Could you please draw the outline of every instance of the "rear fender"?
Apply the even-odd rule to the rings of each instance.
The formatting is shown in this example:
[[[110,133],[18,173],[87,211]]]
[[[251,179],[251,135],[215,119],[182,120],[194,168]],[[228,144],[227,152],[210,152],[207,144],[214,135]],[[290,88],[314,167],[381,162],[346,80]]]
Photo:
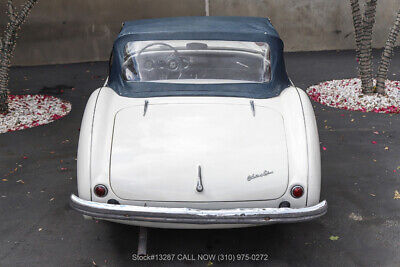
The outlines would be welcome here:
[[[302,105],[304,115],[305,129],[307,136],[308,165],[308,183],[307,202],[307,206],[311,206],[317,204],[320,198],[321,178],[321,169],[320,146],[318,132],[314,111],[311,103],[307,95],[303,90],[297,89],[299,94]]]
[[[279,97],[280,99],[280,108],[284,118],[286,131],[285,129],[287,142],[289,169],[289,180],[288,191],[286,196],[290,198],[286,200],[298,207],[306,205],[308,188],[308,162],[307,139],[304,121],[303,109],[297,89],[294,87],[289,87],[283,91]],[[290,194],[290,189],[296,185],[300,185],[305,189],[304,196],[298,199],[294,199]]]
[[[78,193],[80,198],[87,200],[91,200],[91,189],[90,180],[91,174],[90,163],[91,155],[92,135],[93,123],[95,112],[96,104],[100,90],[101,89],[96,89],[91,95],[87,102],[82,120],[79,139],[77,157],[77,175]]]

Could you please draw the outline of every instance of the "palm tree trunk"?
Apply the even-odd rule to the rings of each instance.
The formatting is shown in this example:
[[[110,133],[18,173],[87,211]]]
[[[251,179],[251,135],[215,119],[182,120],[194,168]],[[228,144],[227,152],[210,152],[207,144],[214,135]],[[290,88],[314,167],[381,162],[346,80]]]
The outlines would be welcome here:
[[[375,22],[375,17],[377,0],[368,0],[366,3],[364,16],[362,16],[360,6],[358,0],[350,0],[351,7],[352,9],[353,23],[355,31],[356,51],[359,66],[358,68],[359,72],[359,76],[361,80],[363,93],[369,94],[373,92],[372,67],[372,29]]]
[[[13,55],[15,48],[17,36],[18,31],[20,30],[20,26],[25,22],[26,18],[38,0],[28,0],[22,7],[19,13],[16,13],[13,4],[12,0],[8,0],[7,5],[7,14],[9,18],[9,22],[6,27],[3,38],[0,41],[0,83],[0,113],[8,113],[8,96],[9,92],[8,88],[9,76],[9,68],[11,64],[11,59]]]
[[[384,50],[382,54],[380,63],[378,68],[377,77],[377,86],[376,86],[378,94],[385,94],[385,83],[391,58],[393,54],[393,49],[395,45],[397,37],[399,33],[400,27],[400,9],[397,13],[397,16],[394,24],[391,29],[389,33],[388,39],[387,39]]]
[[[7,40],[5,38],[2,40],[0,40],[1,45],[0,56],[0,114],[4,113],[8,113],[8,90],[7,86],[8,82],[8,66],[6,62],[6,53],[7,55],[6,44]]]
[[[359,0],[350,0],[351,7],[352,11],[353,23],[355,29],[354,34],[355,32],[356,50],[356,54],[358,60],[360,55],[359,55],[361,48],[361,38],[363,30],[362,27],[362,17],[361,10],[359,4]],[[361,75],[360,71],[361,72],[360,68],[358,68],[359,72],[360,77]]]
[[[363,93],[369,94],[374,92],[373,83],[373,78],[372,71],[373,73],[372,62],[372,29],[375,21],[376,5],[376,0],[370,0],[366,2],[365,9],[365,14],[363,20],[363,30],[361,38],[361,46],[359,62],[362,70],[362,77],[361,75],[362,87]]]
[[[365,13],[365,17],[367,18],[368,22],[366,31],[369,37],[368,38],[368,47],[367,47],[369,51],[369,66],[371,77],[372,80],[373,76],[373,70],[374,72],[372,60],[373,59],[372,50],[372,41],[373,27],[375,23],[376,8],[377,4],[377,0],[369,0],[371,1],[367,2]]]

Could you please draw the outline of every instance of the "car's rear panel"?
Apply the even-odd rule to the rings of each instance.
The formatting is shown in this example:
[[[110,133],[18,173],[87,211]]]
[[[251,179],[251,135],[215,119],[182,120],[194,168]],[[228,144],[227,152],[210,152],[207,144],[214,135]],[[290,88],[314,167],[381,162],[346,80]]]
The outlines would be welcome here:
[[[278,97],[267,99],[257,99],[222,97],[166,97],[139,99],[118,96],[113,90],[106,87],[100,90],[93,121],[90,162],[81,162],[80,167],[90,163],[90,177],[91,191],[96,184],[103,184],[110,189],[106,198],[100,198],[91,193],[92,201],[106,202],[110,199],[117,199],[121,204],[134,205],[203,208],[268,207],[277,207],[282,201],[289,200],[292,207],[303,207],[307,205],[308,169],[307,140],[304,125],[301,102],[296,88],[287,88]],[[133,138],[144,138],[145,134],[136,130],[143,127],[148,127],[165,135],[167,131],[176,131],[170,145],[161,138],[152,137],[147,143],[141,143],[138,149],[143,151],[143,160],[150,155],[150,151],[144,152],[143,145],[154,146],[156,142],[165,144],[154,148],[152,162],[147,162],[148,167],[144,167],[145,163],[138,161],[128,163],[125,170],[117,167],[115,149],[126,147],[127,151],[121,152],[120,156],[141,158],[136,149],[127,147],[137,142]],[[165,156],[176,148],[176,143],[196,135],[203,142],[214,142],[219,146],[223,146],[222,152],[227,156],[215,156],[219,152],[212,146],[200,146],[191,151],[185,151],[170,159]],[[177,131],[170,125],[177,122],[172,115],[165,112],[170,104],[175,117],[186,118],[185,112],[195,112],[202,116],[193,118],[187,133],[183,139],[176,138]],[[296,184],[303,185],[305,197],[295,199],[290,196],[290,188]],[[199,164],[202,169],[204,191],[198,194],[196,190]],[[119,188],[116,174],[132,179],[129,187],[121,182]],[[266,170],[275,173],[247,181],[247,175],[262,174]],[[145,172],[150,182],[144,186],[138,179],[139,172]],[[143,191],[152,190],[154,184],[161,194],[151,194],[139,191],[139,186]],[[193,157],[183,165],[176,164],[193,154],[198,156],[197,160]],[[130,128],[128,132],[115,133],[115,127]],[[180,189],[184,188],[185,192],[178,191],[170,181],[175,178]],[[119,119],[124,110],[129,111],[124,115],[126,122],[120,124]],[[202,147],[208,151],[215,158],[212,162],[210,157],[206,157]],[[274,161],[275,156],[285,161],[287,166]],[[143,117],[145,101],[149,101],[146,113]],[[138,166],[143,170],[131,171],[131,166]],[[244,168],[242,163],[249,158],[254,160],[247,161],[248,167]],[[161,168],[166,174],[159,180],[151,177],[161,177]],[[217,122],[217,117],[229,118],[225,121]],[[275,179],[281,179],[279,184],[270,185]],[[216,107],[212,112],[209,108],[201,109],[202,106]],[[254,101],[254,115],[249,101]],[[163,165],[161,158],[167,159],[168,165]],[[240,153],[232,153],[240,148],[244,150]],[[181,171],[173,177],[175,168]],[[212,136],[220,136],[216,143]],[[203,120],[204,116],[209,116],[211,120]],[[275,186],[275,190],[270,190],[268,186]],[[79,163],[85,159],[78,156]],[[230,137],[232,146],[227,146]],[[186,127],[182,122],[178,127]],[[277,152],[269,148],[278,148]],[[166,181],[166,186],[159,186]],[[277,173],[283,174],[278,178]],[[286,146],[286,150],[280,146]]]
[[[169,103],[148,105],[144,116],[144,106],[135,106],[120,110],[115,116],[110,164],[110,176],[111,188],[118,197],[129,200],[154,201],[197,201],[201,202],[224,201],[249,201],[277,199],[285,193],[288,185],[288,164],[286,138],[283,117],[279,112],[267,107],[255,106],[254,112],[249,102],[245,104],[214,104],[206,103],[191,103],[183,104]],[[199,193],[196,188],[200,178],[203,190]]]

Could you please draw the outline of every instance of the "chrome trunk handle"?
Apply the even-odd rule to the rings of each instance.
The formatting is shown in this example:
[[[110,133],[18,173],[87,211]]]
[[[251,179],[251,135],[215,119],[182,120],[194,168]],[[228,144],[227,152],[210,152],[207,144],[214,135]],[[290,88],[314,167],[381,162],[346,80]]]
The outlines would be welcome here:
[[[202,180],[201,167],[199,164],[198,169],[198,179],[197,186],[196,188],[197,192],[202,192],[204,188],[203,189]]]

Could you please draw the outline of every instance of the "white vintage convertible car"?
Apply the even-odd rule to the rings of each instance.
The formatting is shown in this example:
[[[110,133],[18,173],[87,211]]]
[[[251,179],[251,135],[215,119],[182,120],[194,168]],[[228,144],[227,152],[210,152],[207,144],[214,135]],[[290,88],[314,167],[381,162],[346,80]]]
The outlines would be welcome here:
[[[183,17],[132,21],[125,23],[114,44],[110,65],[110,72],[106,84],[92,93],[83,116],[78,149],[78,169],[77,173],[78,195],[71,195],[70,205],[86,217],[142,226],[173,228],[227,228],[307,221],[324,215],[327,211],[327,201],[320,202],[321,173],[319,140],[313,108],[306,94],[292,84],[286,73],[283,56],[283,43],[268,19],[244,17]]]

